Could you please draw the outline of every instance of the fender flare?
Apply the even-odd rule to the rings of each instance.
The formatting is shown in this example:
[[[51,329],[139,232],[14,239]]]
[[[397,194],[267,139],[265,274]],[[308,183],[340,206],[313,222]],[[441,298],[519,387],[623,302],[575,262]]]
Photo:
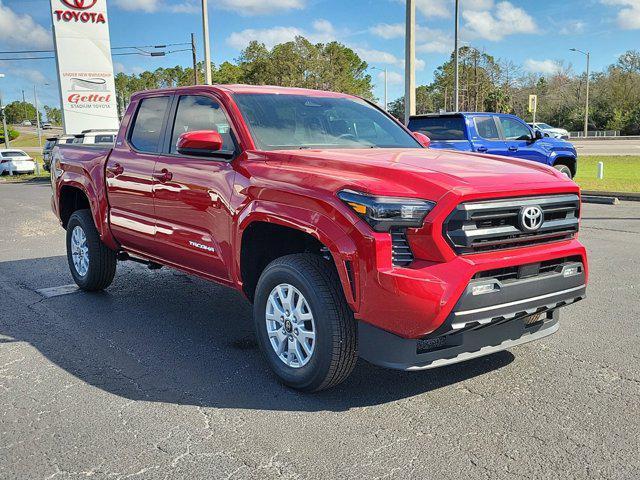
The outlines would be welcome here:
[[[119,246],[110,231],[108,217],[108,205],[105,197],[103,202],[99,197],[99,194],[92,183],[88,181],[87,177],[83,175],[77,175],[70,172],[66,172],[59,182],[57,195],[58,201],[58,215],[61,215],[60,201],[62,197],[62,192],[65,187],[73,188],[81,191],[88,200],[90,207],[92,217],[101,239],[106,246],[114,250],[118,250]]]
[[[242,281],[240,268],[242,239],[245,232],[249,226],[257,222],[270,223],[300,231],[311,236],[327,247],[332,257],[340,279],[344,295],[351,309],[355,312],[359,310],[358,275],[357,268],[347,269],[347,261],[352,265],[357,265],[357,247],[351,238],[337,223],[326,216],[314,211],[295,206],[278,204],[256,200],[245,207],[237,218],[236,236],[234,240],[237,253],[234,266],[236,282],[240,290],[242,290]]]

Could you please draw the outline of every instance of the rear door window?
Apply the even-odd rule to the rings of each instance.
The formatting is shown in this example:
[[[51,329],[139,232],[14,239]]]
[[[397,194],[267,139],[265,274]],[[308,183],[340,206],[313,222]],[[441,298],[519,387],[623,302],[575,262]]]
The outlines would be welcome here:
[[[411,120],[409,126],[410,130],[427,135],[430,139],[435,141],[444,140],[454,141],[457,140],[466,140],[466,128],[464,118],[460,117],[426,117],[424,118],[416,118]]]
[[[143,99],[140,104],[129,139],[132,146],[139,151],[150,153],[158,153],[161,149],[161,140],[164,121],[169,105],[170,97],[165,96],[163,97],[151,97]]]
[[[487,140],[497,141],[500,140],[500,135],[494,117],[485,116],[487,117],[475,117],[474,120],[478,134],[483,138]]]

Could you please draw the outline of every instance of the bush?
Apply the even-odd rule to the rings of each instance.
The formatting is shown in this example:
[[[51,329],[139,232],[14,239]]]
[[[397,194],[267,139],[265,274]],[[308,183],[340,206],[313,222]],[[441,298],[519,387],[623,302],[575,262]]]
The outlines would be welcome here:
[[[12,141],[19,137],[20,133],[17,131],[13,129],[10,128],[8,129],[9,133],[9,140]],[[4,143],[5,139],[4,130],[0,128],[0,142]]]

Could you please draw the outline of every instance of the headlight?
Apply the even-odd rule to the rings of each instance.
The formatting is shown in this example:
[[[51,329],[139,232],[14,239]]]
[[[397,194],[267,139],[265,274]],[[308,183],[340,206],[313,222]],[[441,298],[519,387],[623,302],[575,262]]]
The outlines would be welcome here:
[[[397,198],[373,196],[348,190],[338,192],[338,197],[353,210],[356,214],[362,218],[377,232],[387,232],[393,227],[403,227],[418,228],[422,227],[426,217],[435,206],[434,202],[424,200],[408,198]]]

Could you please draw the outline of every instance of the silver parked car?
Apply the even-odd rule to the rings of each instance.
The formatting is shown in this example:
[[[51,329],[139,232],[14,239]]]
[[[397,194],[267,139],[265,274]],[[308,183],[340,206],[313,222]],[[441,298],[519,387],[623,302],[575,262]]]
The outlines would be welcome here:
[[[568,140],[570,136],[568,131],[564,129],[558,128],[553,127],[545,123],[538,122],[534,123],[528,123],[534,130],[539,131],[546,137]]]
[[[0,175],[4,175],[12,173],[17,174],[33,174],[36,168],[34,160],[24,151],[11,149],[0,149]]]

